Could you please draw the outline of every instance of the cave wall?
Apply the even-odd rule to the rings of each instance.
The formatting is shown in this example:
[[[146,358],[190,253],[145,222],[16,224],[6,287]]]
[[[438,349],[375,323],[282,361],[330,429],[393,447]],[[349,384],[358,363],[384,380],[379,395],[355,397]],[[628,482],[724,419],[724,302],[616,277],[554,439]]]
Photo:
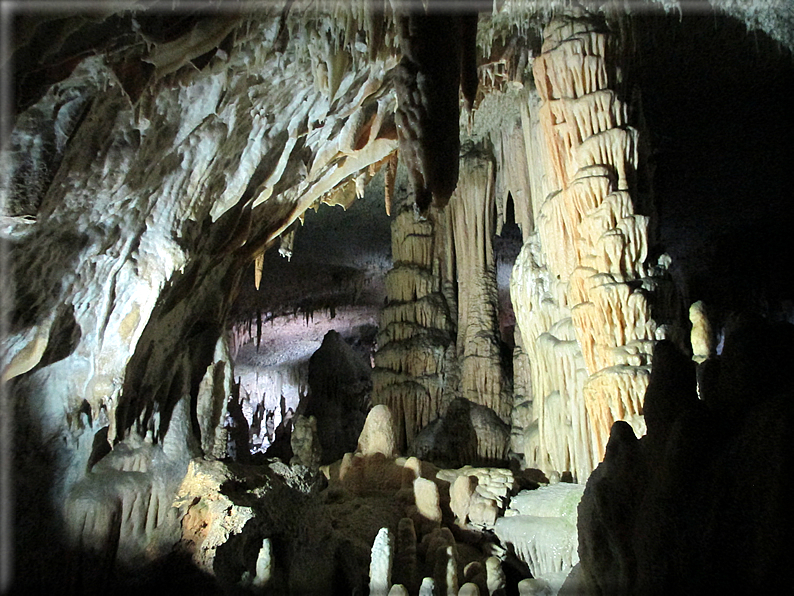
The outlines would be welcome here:
[[[124,53],[87,58],[17,118],[21,125],[11,134],[13,199],[4,204],[4,245],[9,261],[8,277],[15,288],[3,358],[5,390],[13,405],[15,433],[13,476],[17,484],[17,518],[27,520],[19,534],[20,576],[33,587],[52,580],[62,569],[64,544],[131,563],[153,557],[176,541],[169,496],[192,456],[226,456],[223,423],[228,399],[234,390],[225,323],[243,266],[270,244],[306,209],[355,174],[382,160],[396,148],[392,97],[379,91],[393,61],[394,43],[382,38],[373,50],[345,39],[345,26],[388,36],[387,17],[355,14],[284,17],[277,13],[199,20],[187,34],[170,41],[141,43]],[[45,546],[36,540],[65,515],[74,531]],[[34,149],[41,141],[40,132],[57,136],[56,157]],[[128,72],[137,68],[150,73],[143,90],[136,97]],[[32,572],[43,560],[52,562],[52,578]],[[94,469],[92,465],[113,446],[113,456]],[[48,181],[43,174],[50,168],[57,170]]]

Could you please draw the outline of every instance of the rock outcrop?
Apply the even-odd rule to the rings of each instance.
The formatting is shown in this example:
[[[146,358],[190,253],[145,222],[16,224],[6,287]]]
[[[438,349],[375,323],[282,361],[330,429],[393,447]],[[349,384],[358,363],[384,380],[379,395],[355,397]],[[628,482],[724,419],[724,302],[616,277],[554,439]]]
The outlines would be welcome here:
[[[789,324],[770,325],[756,319],[740,319],[726,336],[723,354],[711,360],[713,382],[702,388],[700,401],[696,394],[695,365],[672,344],[662,341],[654,351],[654,367],[646,397],[647,435],[638,440],[626,422],[614,423],[604,460],[591,475],[578,511],[582,592],[593,594],[626,594],[707,593],[730,590],[737,585],[756,593],[776,593],[792,580],[785,543],[794,525],[787,499],[792,488],[790,472],[794,458],[786,430],[792,422],[791,386],[783,371],[794,350],[794,332]]]

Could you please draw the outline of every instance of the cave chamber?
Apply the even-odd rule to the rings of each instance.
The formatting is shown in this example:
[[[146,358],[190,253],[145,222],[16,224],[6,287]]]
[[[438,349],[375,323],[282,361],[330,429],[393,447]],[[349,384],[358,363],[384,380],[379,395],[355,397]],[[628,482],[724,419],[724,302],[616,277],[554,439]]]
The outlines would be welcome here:
[[[786,546],[793,525],[790,510],[794,291],[789,260],[793,8],[789,0],[733,2],[409,2],[358,0],[352,2],[150,3],[56,12],[29,7],[4,15],[2,242],[2,464],[0,589],[14,593],[130,593],[146,590],[215,594],[610,594],[707,593],[744,586],[752,593],[770,593],[792,581]]]

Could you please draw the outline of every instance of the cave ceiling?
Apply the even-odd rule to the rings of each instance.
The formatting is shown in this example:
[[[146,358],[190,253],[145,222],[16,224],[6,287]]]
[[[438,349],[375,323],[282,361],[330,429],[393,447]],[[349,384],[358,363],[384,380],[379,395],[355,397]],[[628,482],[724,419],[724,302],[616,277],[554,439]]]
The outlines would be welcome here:
[[[730,290],[749,276],[781,296],[791,290],[772,273],[781,265],[774,260],[785,251],[774,245],[779,234],[761,234],[767,225],[784,230],[782,198],[788,194],[781,168],[791,149],[790,129],[783,114],[791,83],[786,54],[792,46],[791,6],[784,1],[719,3],[716,14],[707,12],[707,3],[635,2],[626,13],[635,17],[633,75],[640,89],[653,146],[654,181],[664,249],[672,253],[683,283],[717,301],[727,292],[740,302],[746,289]],[[352,40],[344,31],[351,18],[372,19],[367,3],[354,3],[347,17],[320,2],[256,3],[147,2],[138,6],[89,4],[64,12],[36,2],[16,9],[9,20],[11,61],[4,65],[12,106],[4,115],[12,120],[40,100],[47,90],[66,78],[88,57],[103,56],[134,112],[142,111],[146,98],[164,78],[178,79],[220,70],[252,69],[248,59],[237,65],[228,57],[234,47],[256,42],[256,22],[271,22],[262,38],[280,53],[312,70],[312,33],[300,24],[314,22],[333,44],[359,46],[347,60],[382,60],[400,53],[397,25],[387,18],[374,31],[369,23],[361,26],[373,39]],[[519,45],[537,53],[541,20],[562,7],[564,2],[507,2],[498,3],[498,12],[492,14],[490,3],[468,3],[480,10],[477,64],[483,74],[498,68],[528,68],[513,54]],[[299,231],[294,269],[306,268],[305,259],[350,269],[327,273],[337,280],[351,275],[370,279],[377,262],[388,263],[387,243],[374,239],[367,249],[362,242],[347,245],[350,253],[330,263],[333,240],[318,238],[325,248],[318,250]],[[44,148],[47,171],[22,172],[27,194],[11,211],[32,217],[37,212],[66,140],[61,139]],[[287,208],[281,200],[268,209],[261,196],[255,200],[255,223],[280,221],[250,245],[271,243],[311,203],[303,199],[297,208]],[[273,298],[280,305],[262,310],[313,310],[342,304],[320,292],[313,299],[303,289],[301,299]],[[74,100],[62,113],[60,127],[75,127],[87,108]],[[280,281],[269,292],[282,292],[302,274],[284,275],[285,265],[271,264]],[[724,244],[731,261],[748,261],[741,271],[719,264],[715,246]],[[286,167],[275,191],[283,190],[301,175]],[[500,126],[498,119],[476,113],[480,128]],[[705,280],[711,267],[726,269],[719,279]],[[763,261],[763,271],[747,271],[750,262]],[[247,193],[261,182],[253,171]],[[363,229],[352,216],[344,227]],[[711,18],[713,27],[706,43],[702,38]],[[373,307],[378,302],[377,291],[367,297]],[[247,288],[237,311],[250,300]],[[365,203],[375,214],[377,199]],[[507,75],[518,81],[524,76],[513,71]],[[275,263],[274,251],[268,251],[268,263]],[[227,205],[212,210],[214,219]],[[765,200],[746,198],[761,192]],[[583,4],[598,10],[600,2]],[[484,97],[481,87],[477,108]],[[359,244],[362,252],[351,254]]]

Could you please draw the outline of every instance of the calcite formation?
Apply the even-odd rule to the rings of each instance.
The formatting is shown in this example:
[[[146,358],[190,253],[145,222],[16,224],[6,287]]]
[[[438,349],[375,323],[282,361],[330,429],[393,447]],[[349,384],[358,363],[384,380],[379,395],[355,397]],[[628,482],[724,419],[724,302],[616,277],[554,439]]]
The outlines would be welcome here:
[[[387,304],[382,310],[373,378],[373,401],[388,406],[394,416],[398,448],[402,450],[412,443],[418,432],[443,412],[445,403],[445,382],[450,362],[454,357],[454,325],[442,288],[442,280],[438,266],[437,223],[435,217],[419,218],[408,201],[408,196],[403,190],[392,225],[392,257],[394,266],[387,276]]]
[[[395,71],[395,87],[398,103],[395,119],[400,141],[400,151],[408,167],[415,204],[420,211],[425,212],[431,204],[442,209],[449,200],[458,181],[460,136],[459,131],[459,87],[470,109],[474,101],[478,84],[476,56],[477,12],[466,13],[464,4],[454,12],[432,0],[424,7],[407,5],[399,15],[401,49],[403,56]]]
[[[225,419],[226,399],[233,393],[231,362],[223,325],[243,265],[279,237],[307,208],[344,181],[397,149],[393,96],[377,93],[396,58],[387,43],[373,59],[350,40],[333,48],[321,41],[332,35],[343,41],[343,27],[331,16],[290,16],[280,38],[279,19],[265,13],[258,20],[224,19],[223,48],[213,47],[200,69],[189,62],[204,46],[186,49],[189,36],[204,37],[199,24],[177,40],[140,46],[127,59],[156,65],[141,96],[131,97],[112,55],[87,56],[25,115],[33,123],[14,132],[19,168],[54,166],[24,149],[35,144],[37,131],[56,131],[69,139],[57,145],[58,170],[34,202],[3,204],[12,281],[17,290],[1,369],[15,407],[19,457],[52,461],[49,486],[40,488],[34,474],[19,489],[37,496],[28,506],[60,508],[84,474],[90,459],[128,439],[162,446],[177,477],[194,455],[225,455],[224,437],[216,431]],[[79,127],[56,118],[77,95],[85,99]],[[180,56],[180,63],[165,61],[168,53]]]
[[[392,225],[392,255],[395,263],[387,278],[388,303],[382,312],[373,391],[374,399],[395,411],[404,444],[410,446],[419,432],[440,416],[445,415],[453,397],[460,396],[471,402],[471,423],[477,435],[476,453],[478,457],[495,461],[505,459],[507,452],[507,425],[510,418],[511,405],[501,360],[496,281],[496,266],[492,240],[496,225],[494,218],[494,163],[481,151],[471,148],[461,159],[461,176],[449,205],[442,211],[431,209],[426,217],[420,217],[404,201]]]
[[[613,420],[628,420],[640,434],[644,431],[642,400],[650,372],[651,347],[659,334],[649,301],[660,282],[647,265],[651,214],[638,198],[635,179],[641,172],[637,129],[629,124],[613,37],[590,17],[555,19],[545,28],[542,51],[532,64],[538,97],[522,112],[524,124],[531,126],[527,138],[527,154],[542,164],[537,193],[532,195],[535,230],[523,248],[512,277],[512,293],[522,346],[529,360],[536,431],[526,426],[524,452],[528,464],[545,469],[568,470],[584,480],[601,457]]]
[[[494,530],[502,541],[513,545],[518,555],[529,567],[533,577],[544,581],[558,590],[573,567],[579,562],[577,532],[577,507],[584,491],[584,485],[564,483],[558,483],[531,491],[522,491],[510,499],[510,504],[504,516],[494,523]]]
[[[499,1],[477,13],[437,11],[450,3],[374,0],[285,2],[252,7],[244,2],[166,16],[147,6],[107,7],[90,15],[15,14],[12,130],[4,147],[0,240],[3,281],[0,365],[0,589],[23,593],[173,592],[482,594],[554,592],[577,557],[568,593],[700,593],[748,588],[774,594],[791,584],[785,546],[793,524],[785,499],[791,492],[791,328],[736,319],[726,327],[697,301],[689,310],[691,330],[684,354],[660,339],[677,334],[667,257],[657,243],[641,97],[623,60],[642,55],[659,22],[640,30],[612,1],[575,9],[569,2]],[[266,260],[277,253],[295,265],[306,210],[324,205],[345,212],[380,183],[378,200],[392,219],[392,251],[369,264],[385,290],[375,353],[330,328],[355,321],[374,338],[376,304],[361,305],[362,280],[345,261],[327,277],[350,281],[345,312],[321,295],[271,309],[240,300],[243,272],[261,297],[283,284]],[[324,349],[283,350],[263,336],[263,325],[276,319],[327,333]],[[758,3],[729,2],[724,10],[769,33],[756,48],[791,39],[791,11],[762,20]],[[523,247],[512,272],[510,305],[504,288],[511,257],[494,235],[521,232]],[[578,547],[573,519],[581,485],[562,483],[515,494],[561,478],[590,481],[578,510]],[[16,576],[9,586],[7,535],[12,524]],[[769,54],[757,48],[757,71]]]
[[[457,282],[457,355],[460,372],[460,396],[490,408],[506,421],[509,420],[510,400],[506,399],[501,364],[497,316],[495,259],[492,241],[496,226],[494,219],[494,165],[492,161],[473,152],[462,157],[462,172],[458,185],[445,215],[448,219],[454,244],[454,269]]]

